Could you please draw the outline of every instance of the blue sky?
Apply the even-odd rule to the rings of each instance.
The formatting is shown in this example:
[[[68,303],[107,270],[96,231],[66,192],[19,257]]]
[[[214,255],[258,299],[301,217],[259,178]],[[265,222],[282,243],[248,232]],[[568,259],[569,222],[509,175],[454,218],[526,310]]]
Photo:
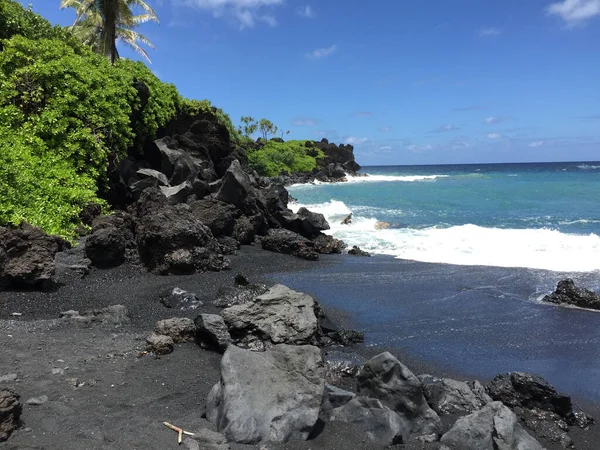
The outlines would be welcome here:
[[[161,24],[146,24],[138,30],[157,46],[150,53],[152,70],[164,81],[174,83],[184,96],[200,99],[207,98],[230,114],[236,124],[242,115],[270,118],[280,129],[290,129],[289,138],[322,139],[353,144],[359,164],[425,164],[579,160],[600,160],[600,0],[371,0],[316,0],[146,0],[159,14]],[[64,25],[71,24],[75,14],[58,9],[59,0],[23,0],[52,22]],[[121,55],[138,58],[122,48]]]

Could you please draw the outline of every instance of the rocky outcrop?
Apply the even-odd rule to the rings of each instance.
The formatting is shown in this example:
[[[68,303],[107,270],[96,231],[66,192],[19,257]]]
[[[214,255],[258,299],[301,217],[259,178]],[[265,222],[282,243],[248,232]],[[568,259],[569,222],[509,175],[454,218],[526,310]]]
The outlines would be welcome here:
[[[424,395],[428,403],[434,411],[440,415],[444,415],[460,413],[471,413],[482,408],[486,404],[493,400],[486,394],[482,385],[476,381],[472,383],[474,390],[465,382],[455,380],[447,378],[437,378],[428,376],[420,377],[419,378],[422,382]]]
[[[2,388],[0,391],[0,442],[6,441],[10,437],[11,433],[17,429],[20,425],[20,418],[22,411],[22,406],[19,401],[20,397],[13,389],[7,388]]]
[[[439,417],[429,406],[424,396],[421,382],[409,369],[388,352],[376,356],[365,363],[363,367],[357,375],[359,395],[379,399],[383,404],[399,414],[403,415],[410,423],[410,431],[417,436],[439,434],[441,423]]]
[[[223,319],[220,315],[212,314],[200,314],[195,318],[194,322],[196,329],[196,340],[200,346],[206,349],[213,349],[223,353],[232,342],[232,339],[227,327]]]
[[[346,244],[344,242],[329,235],[321,234],[312,241],[315,249],[318,253],[323,254],[341,254],[344,249],[346,248]]]
[[[243,304],[233,306],[222,311],[222,316],[236,342],[248,346],[252,341],[258,340],[272,344],[306,344],[311,342],[317,333],[317,319],[315,315],[315,301],[308,295],[294,291],[282,285],[276,285],[267,292]]]
[[[118,211],[111,215],[97,217],[93,222],[91,235],[86,238],[85,245],[85,253],[95,266],[106,268],[118,266],[126,260],[127,250],[135,248],[134,235],[134,229],[135,225],[133,217],[129,214],[123,211]]]
[[[123,305],[112,305],[105,308],[91,310],[80,312],[76,310],[70,310],[59,313],[62,321],[84,326],[89,326],[93,324],[101,324],[118,327],[121,327],[130,323],[131,321],[128,309]]]
[[[193,310],[203,305],[203,302],[193,293],[184,290],[176,286],[175,288],[166,290],[159,295],[161,304],[167,308],[182,310]]]
[[[488,393],[493,400],[499,401],[512,408],[518,407],[530,409],[537,409],[554,413],[561,417],[570,425],[577,425],[584,428],[593,422],[592,418],[581,412],[574,412],[570,396],[559,393],[544,379],[535,375],[519,372],[497,375],[487,386]]]
[[[292,231],[281,229],[270,229],[266,236],[261,239],[262,248],[266,250],[278,253],[290,254],[306,260],[318,260],[318,255],[314,248],[314,243]]]
[[[156,334],[162,335],[170,337],[174,343],[195,342],[196,328],[193,320],[188,318],[172,318],[170,319],[165,319],[157,322],[154,330]]]
[[[210,198],[200,200],[191,202],[190,206],[195,217],[199,219],[203,224],[210,228],[214,237],[227,236],[231,236],[234,230],[239,213],[234,205]]]
[[[492,402],[480,410],[469,415],[458,419],[452,428],[441,437],[442,450],[543,450],[542,446],[521,427],[515,414],[500,402]]]
[[[338,421],[350,423],[359,428],[363,431],[370,441],[383,447],[398,444],[407,443],[411,432],[411,425],[405,417],[396,413],[384,405],[377,399],[362,397],[356,397],[340,407],[334,409],[328,414],[328,419]]]
[[[174,343],[171,337],[155,333],[153,333],[146,338],[146,351],[150,352],[157,356],[160,356],[172,353],[174,348]]]
[[[335,167],[340,167],[343,172],[342,178],[346,173],[353,174],[359,171],[361,167],[355,162],[353,151],[353,146],[341,144],[339,146],[329,142],[327,139],[323,139],[319,142],[315,142],[314,145],[325,153],[325,158],[319,162],[321,168],[328,168],[332,165]],[[324,170],[324,174],[328,174],[328,171]]]
[[[559,282],[555,291],[551,294],[544,297],[542,301],[562,305],[570,305],[585,308],[600,310],[600,296],[594,292],[584,288],[577,287],[572,279],[566,279]]]
[[[280,344],[264,352],[253,352],[230,345],[221,360],[221,381],[213,387],[208,396],[206,408],[206,416],[229,441],[252,444],[262,441],[285,442],[291,439],[306,440],[317,423],[324,390],[324,369],[319,349],[312,346],[293,346]]]
[[[348,254],[354,256],[368,257],[372,256],[367,252],[361,249],[357,246],[353,246],[348,252]]]
[[[0,288],[20,286],[35,287],[47,287],[53,283],[52,279],[56,269],[54,260],[56,253],[70,247],[69,243],[60,237],[48,235],[40,229],[24,222],[18,227],[0,227]]]
[[[189,205],[183,204],[172,206],[168,204],[163,194],[154,189],[147,189],[136,205],[137,214],[136,231],[136,239],[140,258],[142,262],[149,270],[162,274],[174,273],[179,274],[187,274],[197,272],[222,270],[229,267],[229,262],[220,252],[219,244],[214,238],[209,228],[202,224],[194,215]]]

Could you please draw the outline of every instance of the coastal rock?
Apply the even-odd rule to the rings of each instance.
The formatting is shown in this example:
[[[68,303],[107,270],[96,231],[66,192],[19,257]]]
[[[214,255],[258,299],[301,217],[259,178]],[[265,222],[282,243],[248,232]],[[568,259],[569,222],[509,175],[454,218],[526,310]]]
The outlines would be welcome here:
[[[337,386],[345,384],[346,380],[354,379],[359,372],[363,365],[367,360],[363,357],[353,353],[348,353],[335,350],[325,352],[324,358],[326,373],[326,378],[327,382]]]
[[[497,375],[487,386],[489,394],[493,400],[499,401],[512,408],[519,407],[553,412],[564,419],[570,425],[575,425],[585,428],[593,422],[592,418],[581,412],[574,412],[570,396],[559,393],[543,378],[535,375],[518,372]]]
[[[362,343],[364,342],[364,332],[355,331],[355,330],[341,329],[327,333],[327,336],[337,343],[343,345],[348,345]]]
[[[30,286],[44,288],[51,284],[55,271],[55,264],[54,260],[56,253],[70,247],[69,243],[60,237],[48,235],[40,229],[24,222],[18,227],[0,227],[0,289],[9,286]]]
[[[284,228],[299,234],[305,238],[312,239],[320,235],[322,231],[330,229],[329,225],[322,214],[314,213],[303,207],[299,209],[297,214],[296,214],[289,210],[283,210],[276,213],[275,216],[280,225]]]
[[[407,443],[411,432],[411,424],[403,417],[382,404],[379,400],[365,397],[356,397],[340,407],[334,409],[329,413],[328,418],[331,421],[338,421],[350,423],[362,429],[369,439],[371,441],[379,445],[386,447],[390,445]]]
[[[320,167],[327,167],[331,164],[337,164],[341,165],[344,171],[342,177],[346,177],[346,172],[352,174],[359,171],[361,167],[355,161],[352,145],[345,145],[341,144],[338,146],[328,141],[327,139],[323,139],[320,141],[313,144],[325,154],[325,158],[319,161]]]
[[[217,293],[217,297],[213,303],[215,306],[224,308],[236,305],[244,304],[267,292],[268,288],[264,285],[260,284],[250,284],[245,286],[220,287]]]
[[[543,301],[551,303],[572,305],[577,307],[595,309],[600,310],[600,296],[594,292],[587,289],[575,286],[574,281],[571,279],[560,280],[555,291],[552,294],[544,296]]]
[[[126,259],[127,250],[134,247],[134,221],[131,215],[123,211],[118,211],[111,215],[97,217],[93,222],[92,227],[92,234],[88,236],[85,242],[85,255],[91,260],[93,265],[104,268],[114,267],[123,263]]]
[[[252,214],[256,212],[257,208],[256,203],[256,192],[247,173],[243,169],[239,161],[234,160],[223,176],[221,186],[216,195],[217,199],[223,202],[231,204],[243,212]]]
[[[236,342],[254,338],[274,344],[307,344],[313,339],[317,331],[317,319],[314,312],[316,302],[308,295],[294,291],[283,285],[276,285],[267,292],[243,304],[230,307],[222,311],[222,316]]]
[[[314,248],[318,253],[323,254],[341,254],[344,249],[346,248],[346,244],[341,240],[335,238],[329,235],[321,234],[313,239]]]
[[[81,312],[74,310],[65,311],[60,313],[60,317],[63,321],[73,323],[80,325],[103,324],[117,327],[121,327],[130,323],[131,321],[128,310],[124,305],[114,305],[100,309],[95,309]]]
[[[161,320],[156,323],[154,332],[158,334],[170,337],[174,343],[193,342],[195,341],[196,327],[193,320],[188,318],[173,318],[169,319]]]
[[[513,412],[500,402],[496,401],[469,415],[458,419],[452,428],[441,437],[442,450],[543,450],[542,446],[519,425],[517,416]]]
[[[174,273],[179,274],[208,271],[218,271],[229,267],[229,262],[220,252],[219,244],[214,238],[210,230],[195,217],[189,205],[183,204],[172,206],[168,204],[166,198],[158,191],[154,189],[147,189],[136,205],[138,216],[136,227],[136,238],[141,261],[149,270],[162,274]]]
[[[318,255],[314,248],[314,244],[312,242],[296,233],[288,230],[278,229],[271,229],[266,236],[261,239],[262,248],[266,250],[278,253],[291,254],[302,259],[311,260],[318,260]]]
[[[225,255],[231,255],[236,254],[237,250],[239,250],[241,246],[239,242],[235,239],[231,237],[227,236],[220,236],[217,240],[221,253]]]
[[[194,293],[188,292],[178,287],[163,292],[160,296],[160,302],[166,307],[181,310],[193,310],[203,305],[202,301]]]
[[[188,197],[193,193],[193,188],[191,182],[185,181],[175,186],[160,186],[160,190],[167,199],[171,205],[185,202]]]
[[[348,252],[348,254],[354,256],[368,257],[372,256],[368,252],[364,251],[357,246],[353,246]]]
[[[367,361],[357,375],[359,395],[376,398],[395,412],[405,416],[411,422],[411,432],[419,436],[435,434],[439,433],[441,424],[439,417],[429,406],[424,396],[421,382],[409,369],[388,352],[384,352]]]
[[[293,346],[280,344],[264,352],[253,352],[230,345],[221,360],[221,381],[213,387],[208,396],[206,411],[207,417],[228,440],[248,444],[254,444],[262,441],[285,442],[291,439],[298,440],[306,440],[317,423],[324,390],[324,370],[319,348],[312,346]]]
[[[210,228],[214,237],[227,236],[231,236],[235,227],[237,218],[239,214],[235,206],[215,199],[206,198],[201,200],[195,201],[190,203],[194,216],[198,218],[203,224]]]
[[[6,441],[10,436],[12,432],[20,426],[20,418],[22,411],[22,406],[19,401],[20,397],[13,389],[7,388],[2,388],[0,391],[0,442]]]
[[[482,408],[486,404],[493,400],[486,394],[480,392],[479,396],[475,394],[467,383],[447,378],[426,377],[420,378],[423,386],[423,393],[428,403],[434,411],[440,415],[445,415],[459,413],[471,413]]]
[[[158,356],[165,355],[173,352],[174,347],[174,343],[172,338],[168,336],[153,333],[146,338],[146,343],[147,345],[146,350]]]
[[[334,409],[343,406],[356,397],[355,393],[339,388],[328,383],[325,383],[325,388],[322,406],[321,409],[321,413],[325,413],[329,412]]]
[[[212,314],[200,314],[193,320],[196,328],[196,340],[204,349],[215,349],[220,352],[224,352],[232,341],[232,339],[227,327],[223,319],[220,315]]]
[[[565,449],[573,446],[573,441],[567,433],[568,429],[568,425],[561,417],[554,413],[535,409],[531,410],[522,408],[515,408],[514,412],[528,429],[534,431],[536,436],[543,438],[551,442],[559,444]]]

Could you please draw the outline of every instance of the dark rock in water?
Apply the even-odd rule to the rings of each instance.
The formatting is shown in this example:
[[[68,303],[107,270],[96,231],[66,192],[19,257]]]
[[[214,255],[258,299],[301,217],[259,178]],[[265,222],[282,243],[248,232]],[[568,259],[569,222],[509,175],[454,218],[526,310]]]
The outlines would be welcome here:
[[[461,450],[507,450],[511,449],[528,450],[544,450],[542,446],[521,427],[515,414],[500,402],[492,402],[481,409],[467,416],[458,419],[452,428],[441,437],[442,449]]]
[[[246,285],[240,285],[233,287],[220,287],[217,293],[217,297],[213,303],[216,307],[229,307],[235,305],[244,304],[261,295],[267,292],[268,288],[264,285],[258,284],[250,284]]]
[[[196,218],[189,205],[183,204],[172,206],[168,204],[166,198],[156,189],[147,189],[136,205],[138,216],[136,228],[136,238],[141,261],[149,270],[162,274],[186,274],[205,271],[219,271],[229,267],[229,261],[220,253],[220,249],[209,228],[204,225]]]
[[[231,236],[233,232],[236,221],[239,214],[235,206],[215,199],[206,198],[198,201],[191,202],[190,206],[194,215],[205,225],[210,228],[214,237],[227,236]]]
[[[343,345],[347,345],[360,343],[364,343],[364,332],[358,332],[360,331],[342,329],[328,333],[328,336],[336,342]]]
[[[365,257],[369,257],[371,256],[370,253],[367,252],[362,250],[357,246],[353,246],[348,252],[349,255]]]
[[[312,229],[322,231],[329,230],[330,226],[323,214],[311,212],[306,207],[302,207],[298,209],[297,215],[304,219],[309,224]]]
[[[535,432],[537,436],[548,440],[551,442],[560,444],[565,449],[573,446],[573,440],[567,435],[568,425],[561,417],[554,413],[547,411],[523,409],[524,408],[515,408],[515,413],[526,427]]]
[[[322,150],[325,155],[325,157],[320,163],[322,167],[331,164],[338,164],[343,167],[344,175],[348,172],[352,173],[360,170],[360,166],[355,161],[352,145],[345,145],[341,144],[338,146],[332,143],[329,143],[327,139],[324,139],[319,142],[315,142],[315,146]]]
[[[557,304],[564,304],[573,305],[578,307],[594,309],[600,310],[600,296],[592,291],[584,288],[577,287],[572,279],[566,279],[559,282],[555,291],[552,294],[544,296],[543,301]]]
[[[315,302],[309,295],[294,291],[283,285],[275,285],[266,293],[240,305],[236,305],[223,310],[222,315],[234,340],[238,343],[246,343],[256,340],[265,341],[270,344],[291,344],[300,345],[312,342],[317,332],[317,319],[314,312],[315,308]]]
[[[155,355],[159,356],[168,354],[173,352],[174,347],[174,343],[171,337],[153,333],[146,338],[146,343],[147,345],[146,350],[153,353]]]
[[[20,418],[22,411],[22,406],[19,401],[20,397],[13,389],[7,388],[2,388],[0,391],[0,442],[6,441],[10,436],[12,432],[19,428],[20,424]]]
[[[290,440],[306,440],[317,424],[322,399],[324,392],[324,371],[320,351],[316,346],[295,346],[280,344],[264,352],[253,352],[230,345],[221,360],[221,381],[213,387],[208,396],[206,408],[206,416],[229,441],[247,444],[255,444],[262,441],[283,442]]]
[[[316,251],[321,254],[341,254],[346,245],[343,241],[335,238],[329,235],[321,234],[312,240]]]
[[[195,341],[196,327],[192,319],[186,318],[172,318],[170,319],[165,319],[157,322],[154,330],[156,334],[167,336],[171,338],[174,343],[193,342]]]
[[[160,302],[166,307],[181,310],[193,310],[203,305],[202,301],[193,293],[188,292],[180,288],[176,287],[171,290],[166,291],[160,295]]]
[[[352,220],[352,213],[349,213],[341,222],[342,225],[347,225],[351,224]]]
[[[411,432],[418,436],[437,434],[441,431],[441,423],[439,417],[429,406],[424,396],[421,382],[409,369],[388,352],[383,352],[365,363],[357,376],[358,384],[358,394],[379,399],[385,405],[394,411],[405,416],[411,422]]]
[[[408,443],[409,437],[411,433],[411,425],[407,419],[388,408],[376,399],[364,397],[356,397],[351,400],[341,407],[336,408],[329,412],[328,419],[332,421],[338,421],[350,423],[362,429],[370,441],[384,447],[396,444]]]
[[[196,340],[204,349],[214,349],[222,353],[226,350],[228,346],[232,343],[232,339],[227,327],[223,319],[220,315],[210,314],[199,314],[194,320],[196,331]]]
[[[24,222],[18,227],[0,227],[0,289],[9,286],[25,286],[43,288],[48,287],[53,283],[52,279],[55,272],[55,264],[54,260],[57,253],[70,247],[69,243],[60,237],[47,234],[40,229]]]
[[[291,254],[300,258],[308,260],[318,260],[318,255],[314,248],[314,244],[312,242],[296,233],[288,230],[278,229],[271,229],[266,236],[261,239],[262,248],[266,250],[278,253]]]
[[[438,378],[426,376],[418,378],[422,381],[423,392],[428,403],[434,411],[440,415],[446,415],[460,413],[471,413],[482,408],[486,404],[491,402],[492,400],[485,392],[482,386],[477,382],[478,389],[476,394],[466,382],[459,381],[446,378]]]

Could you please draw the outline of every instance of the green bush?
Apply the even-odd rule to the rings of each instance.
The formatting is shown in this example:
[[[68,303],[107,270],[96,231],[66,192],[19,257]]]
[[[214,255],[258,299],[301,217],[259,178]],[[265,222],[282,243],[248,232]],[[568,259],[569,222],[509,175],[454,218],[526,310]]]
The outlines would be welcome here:
[[[232,142],[239,144],[243,142],[244,140],[236,128],[228,115],[222,109],[214,107],[209,100],[196,100],[182,99],[181,110],[181,114],[185,116],[192,117],[202,113],[215,115],[219,123],[228,129]]]
[[[323,153],[320,149],[306,147],[306,141],[293,140],[285,142],[268,141],[262,148],[255,150],[250,150],[248,153],[249,164],[260,174],[266,176],[277,176],[282,173],[303,172],[310,172],[317,168],[319,159],[324,157]]]
[[[1,40],[8,39],[15,35],[20,35],[34,39],[52,37],[53,33],[53,29],[50,23],[38,15],[32,12],[31,9],[24,9],[18,2],[11,0],[0,0],[0,40]],[[2,48],[2,42],[0,41],[0,51]]]

